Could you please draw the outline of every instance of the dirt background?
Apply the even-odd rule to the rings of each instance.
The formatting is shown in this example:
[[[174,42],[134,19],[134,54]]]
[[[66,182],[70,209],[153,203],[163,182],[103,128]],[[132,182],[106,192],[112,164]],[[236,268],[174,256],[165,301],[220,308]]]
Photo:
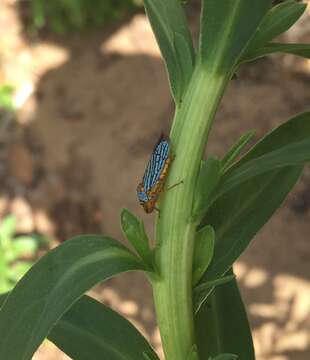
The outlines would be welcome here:
[[[150,28],[144,16],[140,13],[104,29],[76,35],[58,36],[44,35],[29,39],[23,28],[16,2],[12,0],[0,0],[0,42],[1,62],[0,79],[17,84],[18,90],[15,99],[18,110],[16,118],[0,122],[0,216],[12,211],[18,218],[20,232],[36,231],[48,235],[56,241],[62,241],[76,234],[102,232],[123,240],[119,225],[120,208],[127,207],[145,220],[151,235],[153,216],[144,215],[137,202],[135,191],[153,145],[161,131],[169,129],[173,110],[164,68]],[[275,216],[259,234],[237,264],[236,269],[251,321],[258,360],[310,360],[310,248],[309,244],[310,218],[310,173],[308,168],[299,184]],[[232,82],[222,102],[212,134],[208,151],[220,155],[244,132],[250,129],[257,129],[257,138],[273,127],[299,112],[310,109],[310,62],[289,56],[275,56],[242,68],[237,79]],[[140,274],[121,275],[97,287],[90,293],[130,319],[151,341],[161,354],[159,333],[156,327],[150,287]],[[310,11],[284,38],[288,41],[310,42]],[[34,356],[35,360],[69,359],[50,343],[45,342]],[[189,13],[193,31],[197,32],[197,8]]]

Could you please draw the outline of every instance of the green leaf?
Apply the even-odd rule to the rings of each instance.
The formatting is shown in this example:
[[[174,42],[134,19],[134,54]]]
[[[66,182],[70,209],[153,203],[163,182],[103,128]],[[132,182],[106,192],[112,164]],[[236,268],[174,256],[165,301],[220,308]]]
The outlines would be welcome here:
[[[211,263],[203,277],[204,280],[208,280],[215,279],[223,275],[232,265],[246,248],[254,236],[270,218],[284,200],[299,178],[303,168],[302,166],[297,166],[274,171],[255,177],[235,188],[218,198],[215,202],[208,210],[203,224],[209,224],[214,227],[216,235],[216,241],[213,259]]]
[[[145,359],[154,360],[159,360],[156,354],[147,341],[129,321],[105,305],[88,296],[84,295],[68,310],[56,324],[48,335],[48,339],[51,341],[68,355],[76,360],[102,359],[117,360],[115,359],[137,360],[142,353],[146,353],[149,357]],[[9,293],[0,295],[0,309],[7,298]]]
[[[208,297],[212,292],[215,287],[221,285],[225,284],[230,281],[236,277],[233,275],[226,275],[214,280],[201,282],[199,285],[194,288],[193,297],[194,297],[193,302],[193,304],[194,312],[197,313]]]
[[[290,119],[271,131],[267,134],[252,148],[241,158],[239,162],[235,164],[233,168],[237,168],[249,161],[262,156],[266,154],[280,149],[284,147],[289,143],[299,143],[309,138],[310,136],[310,112],[306,112],[297,115]]]
[[[211,360],[234,360],[238,359],[238,356],[233,354],[221,354],[219,355],[214,358],[208,358]]]
[[[252,178],[272,170],[294,165],[300,165],[310,161],[310,111],[297,116],[278,127],[268,134],[245,156],[233,167],[228,170],[218,186],[217,197],[225,193],[235,187]],[[254,158],[252,154],[256,154]]]
[[[144,267],[138,259],[122,245],[113,239],[103,236],[88,235],[76,237],[62,244],[42,257],[21,280],[12,291],[0,311],[0,359],[28,360],[55,324],[70,307],[77,300],[88,290],[97,283],[122,272],[133,270],[144,270]]]
[[[183,92],[184,92],[191,78],[193,71],[194,63],[192,49],[187,41],[183,35],[178,33],[174,33],[174,44],[176,56],[177,59],[181,70],[182,82],[182,86]]]
[[[246,313],[239,291],[236,280],[234,279],[226,284],[216,288],[208,299],[206,303],[199,311],[195,318],[196,332],[196,337],[200,358],[205,360],[209,357],[214,357],[218,354],[225,353],[230,353],[238,355],[239,360],[255,360],[254,349],[250,329]]]
[[[0,110],[4,110],[8,112],[11,112],[15,110],[14,100],[13,99],[14,91],[15,91],[14,87],[8,84],[3,84],[1,85],[0,86]]]
[[[250,51],[261,47],[281,34],[289,29],[300,17],[304,12],[306,8],[306,4],[302,3],[298,3],[293,0],[288,0],[273,7],[269,11],[264,18],[251,41],[248,50]]]
[[[209,205],[210,198],[217,186],[219,182],[221,175],[221,162],[217,159],[210,156],[206,161],[202,161],[200,170],[195,191],[194,203],[193,208],[193,219],[199,218],[206,210]]]
[[[33,256],[36,251],[37,251],[38,247],[38,242],[35,237],[27,236],[20,236],[16,238],[15,238],[13,242],[12,241],[12,246],[15,257],[15,258],[23,256]]]
[[[148,342],[130,322],[111,309],[95,300],[87,296],[83,296],[65,313],[47,337],[51,341],[69,356],[76,360],[104,359],[115,360],[133,360],[142,359],[143,352],[147,352],[155,357],[151,359],[158,359]]]
[[[253,61],[271,54],[280,52],[281,53],[285,53],[294,55],[310,59],[310,44],[277,43],[269,43],[263,47],[252,51],[247,53],[245,57],[241,59],[240,63],[244,63]]]
[[[309,139],[296,143],[289,144],[281,149],[270,152],[265,155],[250,161],[229,172],[220,185],[220,189],[217,195],[219,196],[240,185],[250,179],[274,169],[282,168],[288,166],[304,164],[310,160],[310,136]]]
[[[165,61],[169,77],[172,93],[176,103],[180,103],[187,84],[187,80],[189,76],[190,66],[190,62],[192,67],[194,63],[194,51],[192,39],[180,0],[173,0],[169,1],[163,0],[144,0],[145,9],[162,54]],[[189,61],[189,54],[192,61]],[[183,57],[187,58],[184,61]]]
[[[15,216],[11,215],[9,215],[2,219],[2,220],[0,224],[0,238],[5,239],[9,239],[13,238],[14,235],[16,230],[16,220]]]
[[[268,220],[281,204],[298,179],[303,169],[302,165],[274,169],[266,173],[254,177],[242,183],[218,197],[208,210],[203,221],[200,226],[210,225],[214,228],[216,236],[214,255],[211,263],[203,277],[205,281],[219,278],[228,270],[245,249],[253,237]],[[237,163],[230,168],[225,177],[250,162],[267,154],[280,149],[291,143],[304,143],[310,135],[310,128],[309,113],[303,113],[283,124],[268,134],[260,141]],[[219,185],[219,192],[223,192]]]
[[[200,279],[207,269],[211,261],[213,256],[215,237],[214,229],[210,226],[206,226],[199,230],[196,235],[195,239],[195,243],[193,261],[193,285],[196,285]]]
[[[251,38],[253,37],[258,27],[271,5],[271,0],[203,0],[203,6],[200,36],[200,53],[202,62],[206,64],[209,68],[224,69],[232,69],[242,54]]]
[[[132,245],[141,258],[146,264],[148,267],[152,268],[152,256],[151,251],[149,245],[149,241],[145,231],[143,221],[139,219],[128,210],[123,208],[121,215],[121,223],[123,231],[128,240]]]
[[[254,137],[255,135],[255,131],[249,131],[240,137],[236,143],[230,148],[221,161],[221,170],[223,174],[232,164],[233,164],[244,148]]]

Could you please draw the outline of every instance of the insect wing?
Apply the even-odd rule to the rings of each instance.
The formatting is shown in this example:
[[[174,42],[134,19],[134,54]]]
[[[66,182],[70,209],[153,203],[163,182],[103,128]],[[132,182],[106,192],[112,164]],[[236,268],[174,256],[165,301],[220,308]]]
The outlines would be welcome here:
[[[146,169],[143,179],[144,190],[147,192],[155,185],[158,180],[165,165],[165,163],[169,156],[169,144],[167,140],[163,138],[161,138],[155,147],[153,151],[149,162]]]

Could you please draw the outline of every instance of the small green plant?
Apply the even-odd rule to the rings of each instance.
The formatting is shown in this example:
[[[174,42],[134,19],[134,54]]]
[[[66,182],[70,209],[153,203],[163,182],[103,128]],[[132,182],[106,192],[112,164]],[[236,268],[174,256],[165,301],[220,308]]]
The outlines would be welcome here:
[[[31,10],[32,14],[31,19],[31,24],[35,29],[39,29],[43,27],[49,27],[52,31],[60,33],[76,30],[80,30],[86,27],[101,26],[107,22],[119,18],[127,12],[132,11],[139,5],[141,5],[141,1],[137,0],[107,0],[94,2],[90,0],[56,0],[52,1],[38,0],[31,0]]]
[[[14,90],[15,90],[13,86],[7,84],[4,84],[0,85],[0,111],[4,111],[11,112],[15,110],[15,108],[13,100]]]
[[[255,235],[276,211],[300,177],[304,166],[310,159],[310,112],[299,114],[270,132],[257,142],[244,156],[239,156],[253,136],[253,132],[242,135],[220,160],[215,156],[203,157],[217,109],[227,86],[242,64],[279,51],[310,58],[310,45],[276,43],[273,39],[290,28],[305,11],[306,5],[293,0],[289,0],[274,6],[272,0],[202,0],[199,47],[195,49],[180,0],[144,0],[145,8],[165,61],[175,105],[175,114],[169,144],[174,159],[170,167],[166,181],[166,190],[162,192],[158,206],[160,211],[156,224],[155,247],[151,246],[142,221],[126,209],[121,212],[121,224],[125,235],[136,251],[136,255],[119,242],[104,235],[82,235],[65,242],[41,258],[19,282],[8,296],[3,297],[4,304],[0,311],[0,358],[8,360],[29,360],[46,336],[74,360],[105,359],[157,360],[158,356],[139,332],[125,319],[108,308],[83,294],[99,282],[126,271],[143,271],[152,285],[157,318],[166,360],[253,360],[255,356],[248,320],[233,271],[233,265]],[[140,199],[144,204],[144,191],[140,185]]]
[[[16,218],[10,214],[0,221],[0,294],[11,290],[24,274],[30,269],[34,262],[34,256],[38,250],[39,244],[37,237],[28,235],[18,236],[15,235],[16,231]]]

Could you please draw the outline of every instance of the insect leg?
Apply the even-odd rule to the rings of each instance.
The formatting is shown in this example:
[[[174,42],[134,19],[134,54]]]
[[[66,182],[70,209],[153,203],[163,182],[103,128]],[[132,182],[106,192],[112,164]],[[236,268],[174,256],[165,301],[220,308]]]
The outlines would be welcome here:
[[[179,185],[184,183],[184,182],[182,179],[180,182],[176,183],[173,185],[167,188],[167,192],[168,191]]]

